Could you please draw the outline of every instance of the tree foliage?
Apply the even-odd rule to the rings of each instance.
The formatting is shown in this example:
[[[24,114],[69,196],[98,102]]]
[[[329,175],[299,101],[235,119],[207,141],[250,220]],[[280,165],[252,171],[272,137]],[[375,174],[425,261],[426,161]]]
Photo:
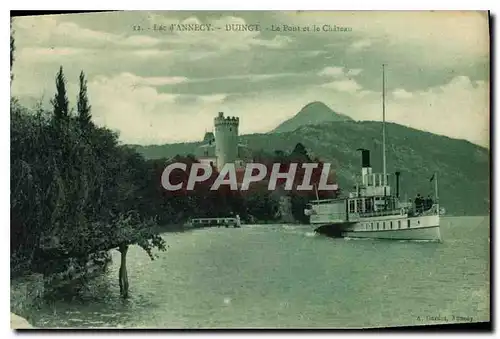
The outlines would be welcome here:
[[[79,116],[73,118],[69,114],[69,104],[66,94],[65,77],[61,66],[56,78],[56,93],[52,101],[53,111],[49,112],[40,109],[33,111],[19,105],[16,100],[11,100],[11,253],[14,269],[20,265],[25,269],[43,271],[50,260],[72,257],[86,259],[90,254],[119,247],[124,244],[138,244],[153,258],[153,248],[165,250],[165,243],[155,230],[158,210],[151,209],[141,202],[141,197],[151,193],[153,183],[147,179],[150,172],[150,163],[128,147],[120,145],[116,134],[105,128],[95,126],[90,119],[90,107],[86,95],[86,83],[83,74],[80,78],[82,86],[78,102]],[[85,125],[81,125],[83,115]]]
[[[63,71],[63,67],[61,66],[58,73],[56,77],[56,93],[54,97],[51,101],[53,106],[54,122],[60,124],[69,120],[69,102],[67,97],[66,88],[66,80]]]
[[[14,33],[12,29],[12,17],[10,20],[10,31],[11,29],[10,38],[10,64],[11,76],[11,80],[13,80],[12,67],[15,59],[14,55],[15,51],[15,39],[13,33]]]
[[[78,113],[77,118],[83,130],[87,128],[91,121],[91,106],[90,106],[87,94],[87,80],[85,79],[85,75],[82,70],[79,77],[79,92],[77,100],[77,111]]]
[[[217,190],[210,189],[218,174],[215,168],[211,177],[195,186],[194,190],[186,190],[190,168],[198,161],[193,155],[177,156],[171,159],[146,160],[132,148],[119,143],[117,134],[105,128],[94,125],[91,118],[85,75],[80,73],[80,88],[77,104],[78,116],[71,116],[66,90],[66,80],[61,66],[56,78],[56,93],[52,99],[53,111],[49,112],[41,108],[30,110],[22,106],[15,100],[11,100],[11,255],[13,268],[23,266],[30,270],[43,271],[55,266],[54,262],[70,257],[85,260],[89,255],[112,249],[126,248],[132,244],[139,245],[154,259],[153,249],[165,250],[166,246],[162,237],[157,234],[160,229],[176,228],[191,217],[225,217],[238,214],[246,221],[271,221],[276,219],[280,198],[268,190],[267,185],[273,162],[282,163],[282,171],[286,171],[292,162],[310,161],[304,146],[297,145],[294,152],[279,151],[272,153],[261,152],[259,162],[268,165],[268,177],[246,192],[233,191],[225,184]],[[165,191],[160,180],[165,167],[171,162],[184,162],[188,171],[173,171],[171,177],[172,183],[183,183],[180,191]],[[291,195],[304,195],[303,202],[315,197],[313,192],[299,192],[291,191]],[[302,181],[303,171],[299,170],[294,187]],[[313,183],[319,182],[319,169],[313,175]],[[304,209],[295,204],[297,212]]]

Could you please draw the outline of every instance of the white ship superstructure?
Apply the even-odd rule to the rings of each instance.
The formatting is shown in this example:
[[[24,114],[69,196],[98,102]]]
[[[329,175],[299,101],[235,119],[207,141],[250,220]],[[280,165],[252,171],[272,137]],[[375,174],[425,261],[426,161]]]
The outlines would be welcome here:
[[[354,192],[350,192],[347,197],[342,198],[311,201],[305,213],[310,216],[310,223],[314,229],[320,228],[330,234],[347,237],[421,240],[441,240],[439,225],[439,205],[436,197],[432,199],[417,198],[416,202],[399,201],[399,173],[396,173],[396,194],[392,194],[390,186],[386,184],[389,176],[384,177],[383,173],[373,173],[369,161],[369,150],[362,149],[362,164],[361,176]],[[437,178],[435,174],[433,180],[437,188]]]
[[[433,175],[431,179],[434,183],[434,198],[417,197],[414,201],[399,201],[399,172],[395,172],[396,180],[396,191],[394,195],[389,184],[389,177],[386,172],[385,141],[385,94],[383,100],[383,173],[373,173],[370,161],[370,150],[361,149],[362,159],[361,175],[357,181],[355,190],[342,198],[311,201],[305,211],[306,215],[310,216],[310,223],[314,229],[337,236],[359,238],[374,238],[412,240],[430,240],[441,241],[440,228],[440,210],[438,200],[438,182],[437,174]]]

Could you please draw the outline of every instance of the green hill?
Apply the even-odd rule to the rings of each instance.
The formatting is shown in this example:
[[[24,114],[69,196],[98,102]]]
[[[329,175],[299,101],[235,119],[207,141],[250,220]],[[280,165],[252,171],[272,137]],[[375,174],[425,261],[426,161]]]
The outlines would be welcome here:
[[[303,107],[295,116],[285,121],[273,130],[273,132],[291,132],[302,126],[309,125],[314,125],[327,122],[350,121],[354,121],[350,117],[336,112],[331,109],[323,103],[315,101],[317,102],[312,102]]]
[[[476,215],[489,213],[489,151],[468,141],[449,138],[387,122],[387,169],[389,174],[401,170],[401,197],[413,198],[417,193],[425,195],[433,192],[433,185],[428,181],[435,171],[439,174],[439,192],[441,204],[446,208],[447,214],[458,215]],[[293,132],[255,134],[241,136],[241,141],[247,144],[251,149],[271,151],[275,150],[292,151],[295,145],[300,142],[306,147],[309,153],[327,162],[331,162],[336,170],[340,187],[345,191],[353,189],[355,176],[360,174],[360,155],[356,148],[365,148],[371,150],[371,160],[374,171],[381,172],[381,132],[382,124],[378,122],[337,121],[318,125],[310,125],[299,127]],[[156,146],[136,146],[137,150],[148,158],[157,158],[170,157],[180,154],[194,153],[199,142]]]

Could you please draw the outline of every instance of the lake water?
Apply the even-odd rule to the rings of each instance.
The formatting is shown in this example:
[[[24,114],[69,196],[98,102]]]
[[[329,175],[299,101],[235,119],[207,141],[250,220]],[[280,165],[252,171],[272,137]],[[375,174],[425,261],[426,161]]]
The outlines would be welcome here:
[[[71,301],[48,302],[29,317],[36,327],[90,327],[203,328],[336,328],[411,325],[489,320],[489,254],[490,248],[489,233],[490,217],[448,217],[442,219],[441,233],[444,243],[377,240],[332,239],[310,232],[307,226],[267,225],[245,226],[239,229],[215,228],[163,235],[169,245],[168,252],[160,252],[158,260],[152,261],[139,247],[132,247],[127,257],[131,299],[123,300],[119,297],[118,275],[119,252],[113,251],[114,262],[107,275],[92,282],[86,291]]]

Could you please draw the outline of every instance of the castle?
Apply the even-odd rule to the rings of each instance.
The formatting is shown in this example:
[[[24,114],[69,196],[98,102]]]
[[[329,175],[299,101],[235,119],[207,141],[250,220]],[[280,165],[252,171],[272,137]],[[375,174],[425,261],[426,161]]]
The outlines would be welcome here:
[[[224,117],[224,112],[219,112],[218,116],[214,118],[214,124],[215,134],[212,132],[206,132],[203,140],[203,144],[198,148],[196,155],[200,162],[208,163],[220,170],[227,163],[234,163],[238,169],[245,166],[245,162],[248,158],[250,153],[248,149],[245,145],[239,143],[239,136],[238,132],[239,124],[239,117]]]
[[[196,156],[199,161],[203,163],[207,163],[220,170],[228,163],[235,163],[238,181],[240,184],[246,163],[251,161],[251,150],[245,145],[240,143],[238,131],[239,125],[239,117],[224,117],[224,112],[220,112],[214,119],[214,126],[215,134],[212,132],[206,132],[203,141],[202,145],[198,148]],[[295,222],[291,211],[291,197],[281,189],[275,190],[279,203],[279,214],[282,222]]]

